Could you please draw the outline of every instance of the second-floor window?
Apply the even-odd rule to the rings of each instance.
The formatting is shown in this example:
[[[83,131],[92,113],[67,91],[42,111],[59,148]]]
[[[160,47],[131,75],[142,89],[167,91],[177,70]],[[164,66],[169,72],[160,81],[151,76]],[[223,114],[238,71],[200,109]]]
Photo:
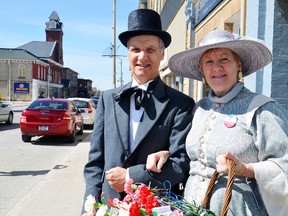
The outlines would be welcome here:
[[[18,78],[23,79],[25,78],[25,73],[26,69],[24,64],[20,64],[18,67]]]

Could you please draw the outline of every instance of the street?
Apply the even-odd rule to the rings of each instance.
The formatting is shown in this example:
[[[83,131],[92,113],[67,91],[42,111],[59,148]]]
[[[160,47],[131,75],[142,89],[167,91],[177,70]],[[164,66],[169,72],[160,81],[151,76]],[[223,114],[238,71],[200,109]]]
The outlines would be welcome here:
[[[66,159],[74,152],[78,145],[83,144],[82,141],[86,140],[85,145],[89,146],[89,140],[92,130],[84,130],[84,134],[76,136],[77,142],[74,144],[65,143],[65,138],[53,137],[49,138],[43,137],[36,137],[32,138],[32,142],[24,143],[21,138],[21,133],[19,127],[19,119],[21,112],[19,112],[25,108],[14,108],[14,120],[12,125],[7,125],[0,123],[0,135],[1,139],[0,144],[0,156],[1,160],[0,167],[0,215],[18,215],[15,211],[15,207],[21,209],[21,203],[23,204],[30,205],[25,197],[29,195],[31,197],[31,193],[43,180],[48,181],[44,178],[52,171],[63,170],[70,170],[68,166],[64,164]],[[79,215],[81,210],[82,200],[82,189],[85,190],[82,183],[79,194],[80,197],[74,197],[79,202],[77,212],[74,208],[74,215]],[[47,204],[47,198],[39,197],[38,196],[37,201],[45,209],[53,209],[52,206],[45,207]],[[83,179],[82,168],[84,164],[83,161],[79,168],[75,170],[75,175]],[[38,215],[39,212],[34,214],[25,207],[27,212],[26,214],[21,210],[21,215]],[[59,215],[73,215],[69,213],[58,212]],[[40,215],[57,215],[57,214],[50,211],[50,213]],[[49,191],[43,191],[40,193],[49,194]],[[66,177],[69,178],[74,177],[72,172],[72,176]],[[65,199],[61,205],[65,205]],[[68,186],[63,184],[63,188]],[[49,199],[53,199],[50,194]],[[87,154],[83,153],[85,158]],[[64,197],[65,189],[62,195]],[[57,202],[55,198],[53,202]],[[72,194],[68,196],[74,196]]]

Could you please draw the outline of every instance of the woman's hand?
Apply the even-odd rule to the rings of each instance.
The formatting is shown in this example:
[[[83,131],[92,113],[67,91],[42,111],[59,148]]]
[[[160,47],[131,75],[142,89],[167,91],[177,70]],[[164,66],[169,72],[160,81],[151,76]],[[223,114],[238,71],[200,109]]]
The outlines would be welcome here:
[[[158,151],[160,152],[153,153],[149,155],[148,155],[146,163],[146,169],[151,171],[160,173],[162,168],[164,164],[170,156],[169,151]]]
[[[217,172],[222,173],[228,173],[228,168],[227,159],[234,161],[235,165],[235,175],[248,177],[255,178],[254,170],[252,165],[250,164],[246,164],[241,161],[235,156],[233,155],[229,152],[228,152],[225,154],[217,156],[216,161],[216,166]]]

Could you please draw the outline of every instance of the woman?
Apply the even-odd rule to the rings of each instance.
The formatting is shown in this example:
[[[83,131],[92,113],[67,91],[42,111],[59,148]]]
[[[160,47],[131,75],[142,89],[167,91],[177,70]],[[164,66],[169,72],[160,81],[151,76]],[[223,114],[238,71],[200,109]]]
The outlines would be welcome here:
[[[191,161],[189,175],[184,192],[184,198],[190,202],[194,201],[201,203],[215,168],[220,174],[214,186],[210,201],[209,208],[218,215],[221,211],[227,180],[227,159],[233,160],[236,165],[236,173],[228,215],[251,215],[255,216],[276,215],[287,215],[288,205],[288,115],[286,110],[270,98],[250,92],[239,80],[244,77],[255,72],[271,62],[272,58],[270,51],[262,44],[257,41],[238,39],[233,34],[223,30],[214,30],[206,35],[198,47],[173,55],[169,61],[169,67],[175,74],[186,77],[207,82],[211,89],[209,96],[200,100],[195,106],[192,127],[186,139],[186,149]],[[161,172],[161,165],[167,158],[168,152],[160,152],[148,157],[147,168],[157,172]]]

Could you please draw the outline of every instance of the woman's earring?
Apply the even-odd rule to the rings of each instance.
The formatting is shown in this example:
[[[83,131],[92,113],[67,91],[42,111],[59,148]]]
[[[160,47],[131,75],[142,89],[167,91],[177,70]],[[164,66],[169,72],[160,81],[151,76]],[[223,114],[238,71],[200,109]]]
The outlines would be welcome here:
[[[242,71],[239,71],[238,74],[238,80],[241,80],[243,76],[243,75]]]
[[[206,84],[206,81],[204,76],[203,75],[202,80],[203,84]]]

